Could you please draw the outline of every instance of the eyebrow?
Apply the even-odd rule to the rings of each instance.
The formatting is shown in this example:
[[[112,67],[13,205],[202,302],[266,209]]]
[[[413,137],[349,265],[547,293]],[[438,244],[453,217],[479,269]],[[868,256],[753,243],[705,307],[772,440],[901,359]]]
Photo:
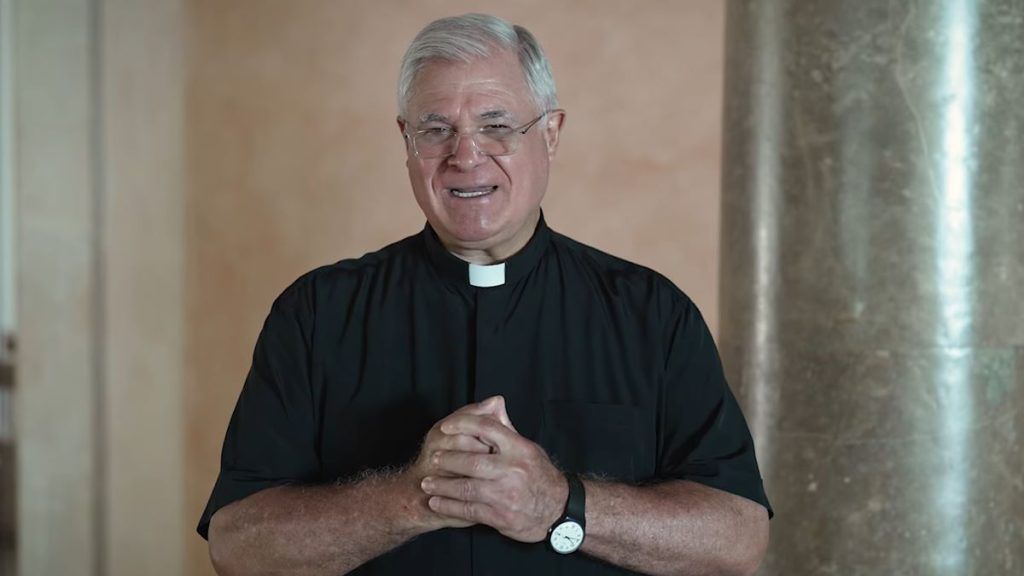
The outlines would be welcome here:
[[[512,114],[506,110],[498,109],[482,112],[477,119],[484,120],[502,119],[512,117]],[[419,117],[419,123],[422,124],[434,122],[449,123],[449,118],[443,114],[433,113],[428,113]]]
[[[480,119],[487,120],[505,118],[511,117],[511,115],[507,110],[493,110],[482,113],[479,117]]]
[[[419,117],[419,123],[442,122],[447,123],[448,119],[447,117],[441,114],[433,113],[429,113],[423,115]]]

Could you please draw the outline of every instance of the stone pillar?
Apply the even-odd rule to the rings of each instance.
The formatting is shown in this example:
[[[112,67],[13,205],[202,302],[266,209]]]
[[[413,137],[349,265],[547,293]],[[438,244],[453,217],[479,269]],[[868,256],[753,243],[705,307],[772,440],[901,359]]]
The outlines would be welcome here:
[[[763,574],[1024,574],[1024,283],[1024,4],[1018,0],[866,1],[732,0],[728,3],[721,288],[721,342],[727,370],[746,409],[776,514]]]

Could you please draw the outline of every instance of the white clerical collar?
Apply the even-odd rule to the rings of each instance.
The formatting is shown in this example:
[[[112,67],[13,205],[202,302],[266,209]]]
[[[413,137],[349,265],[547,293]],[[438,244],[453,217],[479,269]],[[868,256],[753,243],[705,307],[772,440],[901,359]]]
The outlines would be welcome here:
[[[485,288],[499,286],[505,284],[505,263],[501,263],[490,265],[481,265],[469,263],[469,282],[472,286]]]

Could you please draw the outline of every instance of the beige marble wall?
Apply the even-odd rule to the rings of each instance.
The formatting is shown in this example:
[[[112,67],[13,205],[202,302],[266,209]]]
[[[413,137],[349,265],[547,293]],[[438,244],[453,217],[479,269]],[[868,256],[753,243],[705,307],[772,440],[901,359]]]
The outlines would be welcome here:
[[[185,539],[189,537],[190,516],[184,505],[184,290],[185,249],[183,3],[175,0],[102,0],[100,54],[102,64],[101,153],[103,180],[101,224],[103,349],[103,436],[104,576],[182,575]]]
[[[297,2],[194,0],[189,3],[187,122],[188,206],[187,211],[186,512],[196,521],[215,478],[223,434],[249,362],[253,343],[272,299],[299,274],[317,265],[359,255],[421,229],[423,222],[405,177],[403,145],[395,125],[394,85],[399,58],[417,30],[434,18],[471,11],[490,12],[527,26],[539,37],[551,60],[568,121],[544,208],[551,226],[583,241],[663,271],[695,299],[715,326],[717,314],[717,245],[721,90],[724,7],[720,1],[556,2],[383,1],[374,3],[307,0]],[[189,574],[210,573],[204,543],[197,537],[189,539]]]

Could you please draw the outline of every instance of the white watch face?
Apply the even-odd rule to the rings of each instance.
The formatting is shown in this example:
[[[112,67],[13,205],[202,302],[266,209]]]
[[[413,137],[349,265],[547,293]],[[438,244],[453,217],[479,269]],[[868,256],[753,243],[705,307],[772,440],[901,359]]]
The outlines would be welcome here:
[[[556,552],[563,554],[571,553],[577,550],[582,543],[584,536],[584,531],[581,525],[571,520],[567,520],[554,528],[551,533],[549,540],[552,547]]]

